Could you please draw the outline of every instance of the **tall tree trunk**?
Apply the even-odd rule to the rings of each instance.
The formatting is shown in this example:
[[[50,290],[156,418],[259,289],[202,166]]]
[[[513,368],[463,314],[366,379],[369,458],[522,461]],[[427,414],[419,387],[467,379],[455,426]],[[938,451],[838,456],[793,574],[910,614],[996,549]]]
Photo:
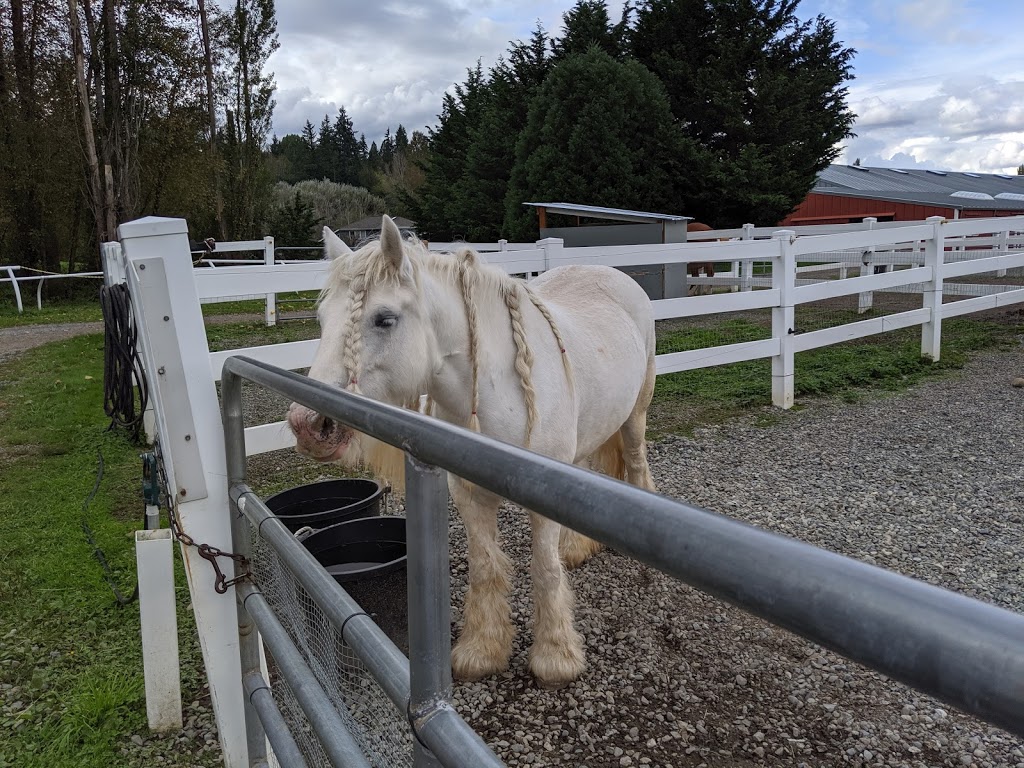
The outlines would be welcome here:
[[[85,77],[84,52],[79,20],[77,0],[69,0],[69,20],[75,64],[75,76],[81,110],[82,130],[88,169],[91,198],[91,205],[96,229],[97,245],[112,239],[113,232],[108,232],[104,215],[104,187],[101,183],[99,165],[95,142],[89,96]]]
[[[119,35],[115,0],[103,0],[104,85],[106,134],[102,142],[102,160],[104,171],[108,176],[105,180],[105,215],[109,224],[111,217],[116,221],[130,206],[125,198],[130,187],[128,176],[132,165],[131,148],[126,140],[124,126],[120,68],[121,63],[118,39]]]
[[[14,203],[18,245],[21,255],[18,263],[50,269],[50,265],[44,245],[39,183],[36,168],[39,158],[34,131],[37,103],[34,72],[33,29],[26,30],[26,20],[23,0],[11,0],[12,55],[14,75],[18,97],[16,114],[10,115],[12,142],[18,148],[14,160],[16,183],[19,189]]]
[[[221,182],[220,165],[217,150],[216,128],[217,124],[216,117],[212,53],[205,0],[198,0],[204,56],[206,87],[206,96],[209,126],[209,144],[210,160],[213,170],[213,180],[216,221],[221,241],[227,240],[227,231],[224,216],[224,203]]]

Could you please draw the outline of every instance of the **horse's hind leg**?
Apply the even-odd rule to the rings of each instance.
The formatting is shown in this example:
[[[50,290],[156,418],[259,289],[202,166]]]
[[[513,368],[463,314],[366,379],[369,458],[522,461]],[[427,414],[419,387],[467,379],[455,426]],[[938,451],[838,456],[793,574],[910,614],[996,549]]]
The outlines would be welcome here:
[[[656,376],[655,357],[650,356],[645,381],[632,412],[620,429],[623,446],[623,457],[626,473],[626,480],[632,484],[648,490],[655,491],[656,487],[648,465],[646,445],[646,430],[647,412],[653,396]]]
[[[453,676],[462,680],[477,680],[508,668],[514,632],[508,599],[509,585],[508,577],[509,562],[498,541],[497,516],[500,499],[494,495],[455,477],[449,487],[466,529],[468,545],[469,587],[464,604],[464,626],[452,653]]]
[[[590,469],[601,472],[616,479],[625,480],[625,466],[623,460],[623,444],[620,432],[616,432],[600,449],[585,460],[577,463]],[[580,565],[603,548],[601,543],[569,528],[563,527],[560,535],[559,550],[562,561],[566,568],[572,570]]]
[[[574,598],[559,556],[560,525],[536,513],[531,513],[532,537],[533,541],[531,570],[534,602],[534,639],[529,656],[530,669],[540,686],[547,688],[558,688],[576,679],[585,669],[582,637],[576,630],[573,623]]]

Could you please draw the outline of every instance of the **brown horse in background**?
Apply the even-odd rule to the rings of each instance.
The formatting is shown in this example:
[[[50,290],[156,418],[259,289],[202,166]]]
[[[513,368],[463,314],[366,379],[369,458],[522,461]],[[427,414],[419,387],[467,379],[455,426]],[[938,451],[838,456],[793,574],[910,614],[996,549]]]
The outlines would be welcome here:
[[[691,277],[696,278],[700,276],[702,269],[707,277],[715,277],[714,262],[688,262],[688,272]],[[713,285],[708,285],[704,286],[698,285],[690,285],[688,294],[693,295],[711,294],[713,291]],[[712,227],[703,223],[692,221],[687,223],[687,232],[701,232],[712,231]]]

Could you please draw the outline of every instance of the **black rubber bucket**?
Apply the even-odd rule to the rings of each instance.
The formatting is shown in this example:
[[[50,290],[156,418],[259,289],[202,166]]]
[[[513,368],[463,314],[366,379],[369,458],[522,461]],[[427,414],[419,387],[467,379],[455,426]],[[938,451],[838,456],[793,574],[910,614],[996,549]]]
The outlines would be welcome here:
[[[408,656],[406,528],[404,517],[378,516],[351,520],[328,527],[304,538],[301,542],[315,558],[339,583],[397,646]]]
[[[363,517],[372,517],[380,514],[380,503],[384,489],[377,481],[355,478],[344,478],[307,484],[283,491],[266,499],[266,505],[293,534],[306,526],[318,530],[346,521]]]

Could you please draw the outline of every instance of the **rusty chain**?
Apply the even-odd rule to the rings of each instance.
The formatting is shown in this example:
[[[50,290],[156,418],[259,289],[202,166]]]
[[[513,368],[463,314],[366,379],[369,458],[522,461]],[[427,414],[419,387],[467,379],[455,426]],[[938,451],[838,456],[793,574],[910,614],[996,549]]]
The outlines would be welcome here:
[[[166,503],[170,528],[175,539],[186,546],[196,547],[199,556],[211,563],[215,574],[214,588],[218,594],[226,593],[228,588],[251,577],[249,562],[244,556],[237,553],[229,552],[205,543],[199,544],[182,529],[178,519],[175,501],[171,493],[159,440],[154,440],[154,447],[160,483]],[[238,576],[228,579],[221,570],[218,561],[220,557],[228,558],[234,562],[239,572]]]

